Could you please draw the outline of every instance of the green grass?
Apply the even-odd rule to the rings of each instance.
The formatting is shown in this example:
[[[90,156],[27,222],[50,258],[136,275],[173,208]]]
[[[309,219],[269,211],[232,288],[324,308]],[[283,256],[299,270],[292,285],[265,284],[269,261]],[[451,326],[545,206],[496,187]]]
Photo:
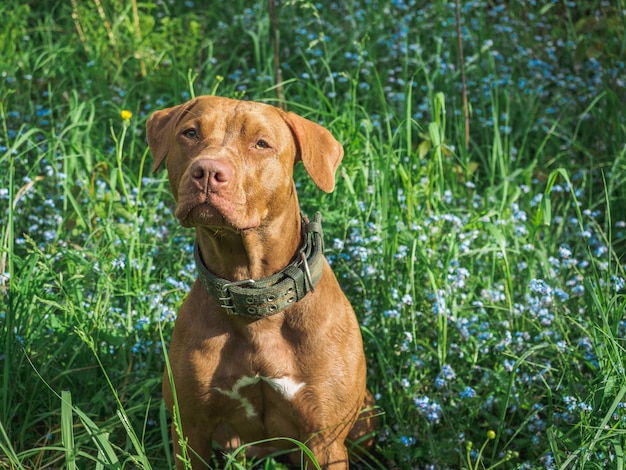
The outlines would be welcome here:
[[[542,2],[466,2],[461,5],[463,45],[470,111],[470,141],[465,143],[454,3],[404,1],[312,3],[298,0],[277,5],[284,106],[329,128],[346,149],[334,194],[322,195],[299,166],[295,173],[304,213],[323,212],[328,257],[361,322],[369,369],[368,386],[376,395],[382,418],[374,458],[365,468],[576,469],[625,467],[626,411],[624,257],[626,253],[626,103],[624,1]],[[192,256],[193,233],[176,225],[164,171],[152,176],[144,122],[152,111],[207,93],[277,103],[271,24],[266,2],[233,1],[216,8],[182,1],[138,4],[106,0],[99,2],[5,2],[0,8],[0,239],[0,468],[172,468],[168,417],[159,396],[166,346],[178,307],[195,278]],[[283,468],[277,461],[247,462],[237,453],[221,460],[225,468]],[[133,112],[130,120],[121,119],[123,109]]]

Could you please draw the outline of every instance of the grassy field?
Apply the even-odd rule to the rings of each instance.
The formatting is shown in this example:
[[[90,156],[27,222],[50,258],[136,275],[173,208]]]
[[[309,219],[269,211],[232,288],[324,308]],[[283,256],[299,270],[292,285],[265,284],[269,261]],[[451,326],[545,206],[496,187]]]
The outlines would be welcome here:
[[[193,232],[176,225],[164,171],[152,176],[144,124],[151,111],[182,102],[195,95],[212,94],[277,103],[282,92],[285,107],[329,128],[346,149],[334,194],[321,194],[300,166],[295,173],[303,212],[324,214],[327,255],[360,320],[369,364],[368,383],[382,412],[376,455],[366,469],[625,469],[626,419],[626,274],[626,8],[624,0],[481,0],[461,2],[458,17],[454,2],[405,0],[278,1],[276,11],[281,87],[277,87],[272,27],[267,2],[134,1],[106,0],[59,2],[6,0],[0,7],[0,463],[1,469],[172,468],[167,418],[159,394],[166,347],[177,309],[196,276],[192,256]],[[229,468],[251,468],[255,462],[224,463]],[[257,464],[262,468],[283,468],[271,459]]]

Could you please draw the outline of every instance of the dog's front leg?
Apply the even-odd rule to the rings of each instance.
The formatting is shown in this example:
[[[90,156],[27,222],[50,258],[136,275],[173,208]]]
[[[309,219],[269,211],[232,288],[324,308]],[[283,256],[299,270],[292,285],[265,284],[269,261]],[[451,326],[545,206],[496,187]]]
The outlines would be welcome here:
[[[343,441],[334,439],[330,441],[322,438],[315,438],[307,443],[307,446],[313,453],[319,465],[322,470],[345,470],[349,468],[348,461],[348,453]],[[306,456],[302,454],[302,458],[300,462],[292,462],[297,465],[301,465],[303,469],[311,470],[316,468]]]
[[[181,437],[177,426],[174,422],[171,427],[171,434],[173,437],[173,446],[176,459],[176,468],[179,470],[186,468],[198,469],[209,468],[209,464],[212,454],[213,429],[204,428],[200,429],[188,426],[184,427],[184,435]],[[184,443],[181,447],[181,441]],[[187,461],[188,465],[184,465]]]

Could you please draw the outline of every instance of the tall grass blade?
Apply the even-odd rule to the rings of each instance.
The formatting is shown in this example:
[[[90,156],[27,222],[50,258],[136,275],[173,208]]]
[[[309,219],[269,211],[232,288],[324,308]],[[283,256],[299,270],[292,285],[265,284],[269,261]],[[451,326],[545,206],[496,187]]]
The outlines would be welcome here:
[[[76,461],[77,449],[75,448],[73,416],[71,392],[67,391],[62,391],[61,400],[61,430],[62,442],[65,449],[66,465],[68,470],[76,470]]]

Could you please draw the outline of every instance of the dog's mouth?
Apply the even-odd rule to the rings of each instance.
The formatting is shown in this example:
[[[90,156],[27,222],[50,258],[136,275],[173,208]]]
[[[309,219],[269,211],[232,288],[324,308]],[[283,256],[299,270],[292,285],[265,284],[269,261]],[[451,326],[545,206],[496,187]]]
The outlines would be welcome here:
[[[194,204],[177,205],[175,214],[182,226],[189,227],[201,226],[224,225],[228,225],[228,224],[224,216],[213,206],[207,202],[198,202]]]
[[[229,229],[236,232],[240,232],[256,228],[260,223],[257,217],[241,217],[241,212],[236,209],[239,205],[223,201],[219,204],[208,200],[189,203],[176,204],[175,215],[183,227],[204,227],[225,229]]]

